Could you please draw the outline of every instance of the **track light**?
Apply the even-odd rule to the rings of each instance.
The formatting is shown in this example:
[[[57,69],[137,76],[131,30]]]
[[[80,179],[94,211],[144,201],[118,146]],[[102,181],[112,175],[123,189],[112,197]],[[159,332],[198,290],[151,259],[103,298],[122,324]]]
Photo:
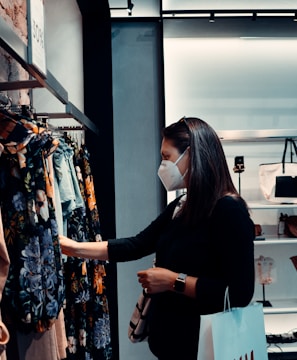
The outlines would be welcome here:
[[[257,19],[257,13],[255,12],[253,12],[252,19],[252,21],[256,21]]]
[[[215,21],[215,17],[214,12],[212,12],[210,13],[209,22],[214,23]]]
[[[128,14],[130,17],[132,14],[132,10],[134,6],[134,5],[131,0],[128,0],[127,4]]]

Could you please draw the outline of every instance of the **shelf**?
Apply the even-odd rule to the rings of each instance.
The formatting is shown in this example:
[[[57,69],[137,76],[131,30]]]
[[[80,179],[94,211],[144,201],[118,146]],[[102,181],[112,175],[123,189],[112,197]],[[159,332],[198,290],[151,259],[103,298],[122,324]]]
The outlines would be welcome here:
[[[220,139],[224,142],[251,142],[262,141],[260,142],[269,141],[267,142],[276,141],[280,141],[286,138],[293,138],[295,141],[297,138],[297,129],[264,129],[262,130],[218,130],[217,133]]]
[[[267,349],[268,353],[297,353],[297,342],[293,343],[285,343],[273,344],[269,344],[267,345]]]
[[[297,210],[297,204],[289,203],[276,203],[270,202],[263,200],[264,201],[252,202],[248,202],[248,205],[250,209],[282,209],[287,208],[285,209],[296,208]]]
[[[276,314],[265,314],[264,318],[265,330],[266,335],[282,335],[286,338],[288,335],[296,332],[297,313],[293,313],[287,312],[288,313],[281,312]],[[281,352],[290,353],[297,351],[297,341],[289,343],[275,343],[267,344],[268,348],[268,352],[271,353],[275,352],[277,353]],[[294,339],[296,336],[294,333]],[[287,359],[286,357],[283,359]],[[296,359],[296,357],[293,358]]]
[[[280,239],[276,238],[275,239],[259,240],[254,240],[254,244],[257,245],[288,245],[297,244],[297,239],[288,238],[284,239]]]
[[[263,310],[264,314],[270,315],[279,314],[296,314],[297,312],[297,299],[279,299],[271,300],[269,299],[270,302],[272,306],[270,307],[263,307]],[[252,301],[256,301],[259,299],[255,299]]]
[[[297,238],[290,238],[286,236],[282,235],[281,236],[273,235],[260,235],[262,236],[258,236],[254,241],[254,244],[257,245],[286,245],[297,244]]]

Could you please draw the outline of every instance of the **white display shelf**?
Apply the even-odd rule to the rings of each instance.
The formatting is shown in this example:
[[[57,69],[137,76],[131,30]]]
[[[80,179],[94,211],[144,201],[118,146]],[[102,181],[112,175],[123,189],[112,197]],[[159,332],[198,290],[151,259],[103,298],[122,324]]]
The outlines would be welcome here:
[[[293,342],[295,343],[285,343],[273,344],[267,345],[267,352],[270,353],[293,353],[297,352],[297,342]]]
[[[257,245],[285,245],[285,244],[289,245],[293,244],[297,244],[297,238],[291,238],[282,236],[270,235],[264,235],[259,237],[258,236],[259,240],[258,239],[254,240],[254,244]],[[265,238],[265,240],[261,240],[260,239]]]
[[[297,129],[260,129],[258,130],[218,130],[217,133],[220,139],[225,142],[226,141],[237,142],[246,141],[251,142],[262,141],[260,142],[267,141],[279,141],[285,138],[290,138],[297,139]]]
[[[263,201],[252,202],[248,202],[248,207],[251,209],[291,209],[289,208],[297,209],[297,204],[287,203],[274,203],[263,200]]]
[[[296,327],[297,315],[290,313],[282,313],[278,315],[270,314],[266,314],[264,319],[265,325],[265,331],[266,335],[281,335],[286,336],[296,332]],[[268,353],[292,353],[297,352],[297,342],[287,343],[280,342],[275,344],[267,344],[267,349]]]
[[[275,299],[273,300],[269,299],[270,302],[272,306],[270,307],[263,307],[263,310],[264,314],[270,315],[277,314],[293,314],[297,313],[297,299]]]

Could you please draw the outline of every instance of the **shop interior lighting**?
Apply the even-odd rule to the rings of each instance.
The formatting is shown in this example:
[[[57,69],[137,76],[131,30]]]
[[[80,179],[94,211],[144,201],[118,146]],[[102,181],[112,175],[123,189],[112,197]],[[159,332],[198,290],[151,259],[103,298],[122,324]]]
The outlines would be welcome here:
[[[134,3],[132,3],[132,0],[127,0],[127,7],[110,7],[110,9],[111,13],[115,11],[119,11],[124,10],[128,11],[128,15],[131,16],[132,14],[132,10],[134,6]]]
[[[294,13],[290,12],[257,12],[257,15],[262,17],[287,17],[294,16]]]
[[[131,0],[128,0],[127,5],[128,15],[131,16],[132,14],[132,10],[134,6],[134,5]]]
[[[236,13],[227,13],[223,12],[221,13],[215,12],[215,16],[216,18],[223,17],[252,17],[253,13],[252,12]]]
[[[214,23],[215,21],[215,17],[214,12],[212,12],[210,13],[209,22]]]
[[[209,17],[209,22],[214,22],[216,18],[222,17],[226,18],[231,17],[251,17],[253,21],[261,17],[284,17],[293,18],[293,20],[297,22],[297,12],[293,10],[266,10],[261,9],[257,10],[256,9],[250,10],[226,10],[228,11],[222,10],[211,10],[213,9],[205,10],[197,10],[193,9],[183,10],[177,10],[174,9],[170,10],[162,10],[162,16],[167,18],[170,17],[189,17],[196,18]]]
[[[171,12],[173,13],[163,14],[163,18],[197,18],[209,18],[209,13],[200,13],[196,15],[194,15],[191,13],[179,13]]]

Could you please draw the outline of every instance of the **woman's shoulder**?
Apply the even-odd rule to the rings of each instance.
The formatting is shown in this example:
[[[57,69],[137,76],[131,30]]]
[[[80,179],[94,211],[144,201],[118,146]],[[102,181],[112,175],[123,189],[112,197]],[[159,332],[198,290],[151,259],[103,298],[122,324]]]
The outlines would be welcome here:
[[[243,198],[235,194],[227,194],[219,199],[216,205],[216,208],[219,209],[223,210],[227,208],[242,208],[247,210],[247,206],[245,200],[244,202]]]
[[[250,216],[249,211],[244,200],[240,196],[232,195],[226,195],[219,199],[212,213],[211,218],[211,222],[218,222],[222,224],[229,224],[234,225],[234,223],[241,224],[240,227],[244,223],[250,223],[251,219]]]

